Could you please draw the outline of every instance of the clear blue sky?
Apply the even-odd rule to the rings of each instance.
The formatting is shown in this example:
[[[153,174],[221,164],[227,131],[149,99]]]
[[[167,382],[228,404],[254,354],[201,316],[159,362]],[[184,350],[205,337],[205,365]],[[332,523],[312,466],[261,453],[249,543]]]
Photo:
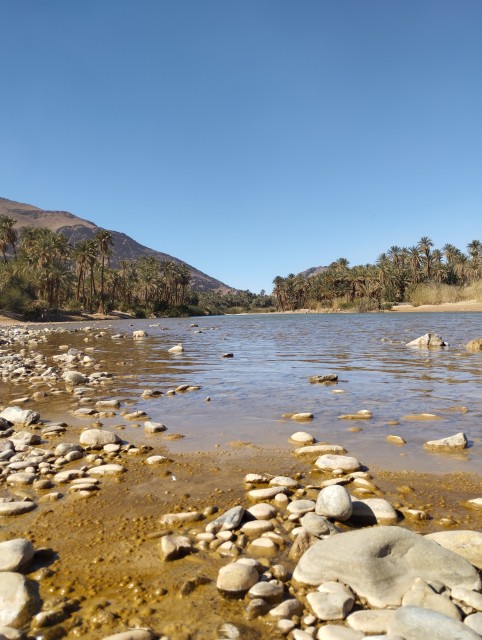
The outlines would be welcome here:
[[[0,196],[50,209],[68,210],[105,228],[126,232],[143,244],[176,256],[234,287],[271,290],[272,278],[347,257],[351,265],[372,262],[392,245],[411,246],[426,234],[439,248],[449,241],[464,250],[468,242],[482,236],[482,0],[0,0]]]

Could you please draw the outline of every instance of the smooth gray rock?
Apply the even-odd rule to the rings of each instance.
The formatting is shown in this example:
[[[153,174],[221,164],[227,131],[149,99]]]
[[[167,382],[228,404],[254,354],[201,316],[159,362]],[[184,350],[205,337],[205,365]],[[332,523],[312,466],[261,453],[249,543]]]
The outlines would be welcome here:
[[[272,603],[280,601],[283,595],[284,589],[282,585],[274,583],[260,581],[255,584],[248,592],[248,597],[253,599],[256,598],[261,598],[267,602]]]
[[[123,441],[115,433],[98,429],[88,429],[81,432],[79,441],[82,446],[89,446],[93,448],[101,448],[108,444],[119,444]]]
[[[29,621],[32,615],[36,612],[40,605],[39,599],[34,593],[31,582],[29,581],[21,574],[13,572],[0,572],[0,626],[11,626],[15,628],[20,628]]]
[[[305,530],[310,534],[318,538],[320,538],[335,534],[338,531],[334,525],[328,520],[325,517],[312,512],[308,512],[300,519],[300,523]]]
[[[303,611],[303,605],[296,599],[292,598],[287,600],[286,600],[270,611],[269,614],[272,618],[278,619],[287,618],[291,618],[295,615],[301,615]]]
[[[71,443],[60,443],[55,449],[54,453],[56,457],[64,456],[69,453],[75,451],[80,452],[84,451],[80,445]]]
[[[0,414],[0,417],[16,425],[29,426],[30,424],[38,422],[40,418],[40,413],[28,409],[24,410],[17,406],[6,407]]]
[[[480,640],[480,635],[461,622],[438,612],[428,609],[406,606],[395,611],[393,616],[388,625],[388,633],[395,635],[397,634],[410,640]]]
[[[316,501],[315,510],[316,514],[341,521],[348,520],[352,513],[352,501],[350,495],[342,485],[332,485],[326,487],[321,490]]]
[[[461,586],[477,590],[482,586],[477,570],[462,558],[417,534],[397,526],[379,526],[373,528],[344,532],[317,542],[304,553],[295,569],[293,576],[296,581],[317,586],[328,580],[337,580],[349,586],[360,596],[366,599],[372,607],[400,606],[403,596],[418,576],[429,582],[439,582],[450,588]]]
[[[467,616],[464,621],[464,624],[477,633],[482,636],[482,613],[476,613]]]
[[[87,475],[96,477],[109,476],[117,475],[125,472],[126,468],[119,464],[113,463],[111,464],[106,464],[93,467],[87,471]]]
[[[65,372],[62,376],[65,381],[71,385],[75,385],[82,384],[88,381],[88,378],[81,373],[77,371],[70,370]]]
[[[457,553],[480,570],[482,570],[482,532],[469,530],[451,530],[449,531],[443,531],[427,534],[424,538],[435,541],[443,547]]]
[[[0,542],[0,571],[18,572],[22,572],[28,568],[33,558],[35,551],[33,544],[27,539],[18,538],[2,542]]]
[[[307,600],[314,614],[318,619],[323,621],[336,620],[343,620],[351,610],[354,604],[354,599],[353,594],[337,592],[328,592],[312,591],[307,596]]]

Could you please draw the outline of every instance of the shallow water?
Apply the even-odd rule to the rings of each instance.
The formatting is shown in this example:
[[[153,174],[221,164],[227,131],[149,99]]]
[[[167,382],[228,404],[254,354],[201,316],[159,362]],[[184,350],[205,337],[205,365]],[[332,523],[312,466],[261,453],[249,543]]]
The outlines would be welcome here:
[[[235,441],[292,449],[287,440],[292,432],[305,429],[321,441],[341,444],[366,464],[382,468],[437,472],[482,471],[482,354],[467,353],[463,345],[482,334],[482,315],[476,313],[414,314],[265,315],[125,321],[96,323],[92,333],[52,334],[42,351],[52,356],[63,343],[80,348],[95,347],[94,358],[115,375],[111,388],[105,388],[105,396],[135,402],[129,409],[144,409],[152,420],[165,423],[169,433],[182,433],[185,438],[166,443],[171,451],[208,451]],[[462,454],[435,454],[424,451],[423,442],[465,431],[471,446]],[[76,405],[71,397],[59,396],[37,406],[43,420],[57,419],[69,411],[68,423],[89,424],[93,419],[74,419],[70,414]],[[407,342],[429,331],[439,333],[450,347],[430,351],[405,347]],[[184,383],[203,386],[199,391],[147,399],[139,397],[144,389],[152,388],[166,391]],[[102,421],[106,426],[124,424],[126,439],[133,442],[149,441],[149,436],[119,416]],[[309,376],[337,372],[339,384],[327,386],[308,383]],[[314,421],[300,424],[281,417],[287,412],[313,412]],[[363,408],[374,412],[371,420],[344,421],[337,417],[342,414],[355,413]],[[403,419],[407,414],[432,413],[441,419],[427,421]],[[402,436],[408,444],[401,446],[385,442],[389,433]],[[132,330],[145,329],[149,337],[132,341]],[[185,346],[183,354],[169,354],[167,349],[180,342]],[[3,394],[22,395],[22,388],[3,389]],[[126,339],[112,340],[110,336],[117,331],[127,335]],[[98,329],[109,329],[104,338],[93,338]],[[86,327],[85,323],[64,328]],[[231,351],[234,358],[221,357]]]

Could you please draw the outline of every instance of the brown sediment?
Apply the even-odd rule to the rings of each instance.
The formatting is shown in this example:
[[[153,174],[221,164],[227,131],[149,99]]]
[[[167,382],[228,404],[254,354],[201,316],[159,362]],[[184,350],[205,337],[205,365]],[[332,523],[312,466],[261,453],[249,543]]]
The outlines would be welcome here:
[[[242,625],[248,625],[241,602],[222,598],[216,588],[216,577],[220,567],[231,561],[210,552],[199,552],[180,560],[168,563],[161,561],[158,537],[166,533],[159,521],[163,514],[189,510],[201,511],[214,506],[221,512],[237,504],[249,506],[243,479],[249,471],[293,476],[300,473],[303,485],[318,484],[325,476],[312,470],[312,465],[292,457],[284,450],[270,450],[241,446],[232,451],[202,452],[176,455],[173,463],[154,468],[144,464],[141,456],[123,456],[122,461],[128,470],[120,479],[103,479],[101,489],[88,499],[70,495],[55,503],[40,504],[38,510],[17,518],[3,518],[1,540],[27,536],[38,548],[47,547],[55,552],[48,570],[32,571],[31,578],[42,577],[39,584],[42,600],[66,598],[79,600],[78,610],[63,623],[67,638],[98,638],[125,626],[141,626],[160,630],[176,640],[217,637],[212,633],[215,626],[227,621]],[[482,511],[468,509],[463,503],[482,492],[482,477],[470,474],[437,475],[379,470],[374,473],[373,481],[380,489],[381,494],[399,509],[412,508],[426,511],[430,519],[419,521],[402,520],[402,526],[424,533],[448,528],[482,530]],[[269,627],[263,619],[249,620],[249,629],[259,632],[261,638],[268,637]],[[203,530],[205,522],[190,524],[190,530]]]

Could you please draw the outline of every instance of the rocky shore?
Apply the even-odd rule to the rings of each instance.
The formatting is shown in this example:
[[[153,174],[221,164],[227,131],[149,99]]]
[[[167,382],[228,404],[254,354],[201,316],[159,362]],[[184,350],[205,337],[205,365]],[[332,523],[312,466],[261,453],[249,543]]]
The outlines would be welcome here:
[[[33,329],[11,326],[0,331],[0,373],[14,400],[4,396],[0,424],[0,639],[98,638],[104,640],[163,640],[288,638],[294,640],[356,640],[366,637],[390,640],[482,638],[482,486],[479,479],[467,482],[464,499],[455,514],[442,487],[432,490],[441,497],[437,505],[419,496],[412,482],[397,485],[392,496],[362,462],[344,450],[342,443],[317,442],[308,429],[291,433],[292,454],[259,452],[229,456],[171,455],[165,439],[141,445],[125,441],[122,430],[104,426],[102,420],[116,416],[126,421],[138,421],[153,438],[162,438],[167,428],[133,406],[125,406],[112,394],[115,376],[96,361],[95,341],[142,340],[144,335],[122,335],[85,328],[86,348],[77,350],[68,345],[68,329]],[[42,418],[42,405],[57,394],[67,395],[76,403],[75,416],[92,421],[86,428],[74,427],[66,414],[64,422],[50,422]],[[442,451],[466,447],[463,433],[453,441],[428,442],[426,446]],[[53,333],[66,334],[57,354],[47,357],[43,349]],[[170,393],[195,392],[199,387],[182,385]],[[21,398],[14,389],[29,389]]]

